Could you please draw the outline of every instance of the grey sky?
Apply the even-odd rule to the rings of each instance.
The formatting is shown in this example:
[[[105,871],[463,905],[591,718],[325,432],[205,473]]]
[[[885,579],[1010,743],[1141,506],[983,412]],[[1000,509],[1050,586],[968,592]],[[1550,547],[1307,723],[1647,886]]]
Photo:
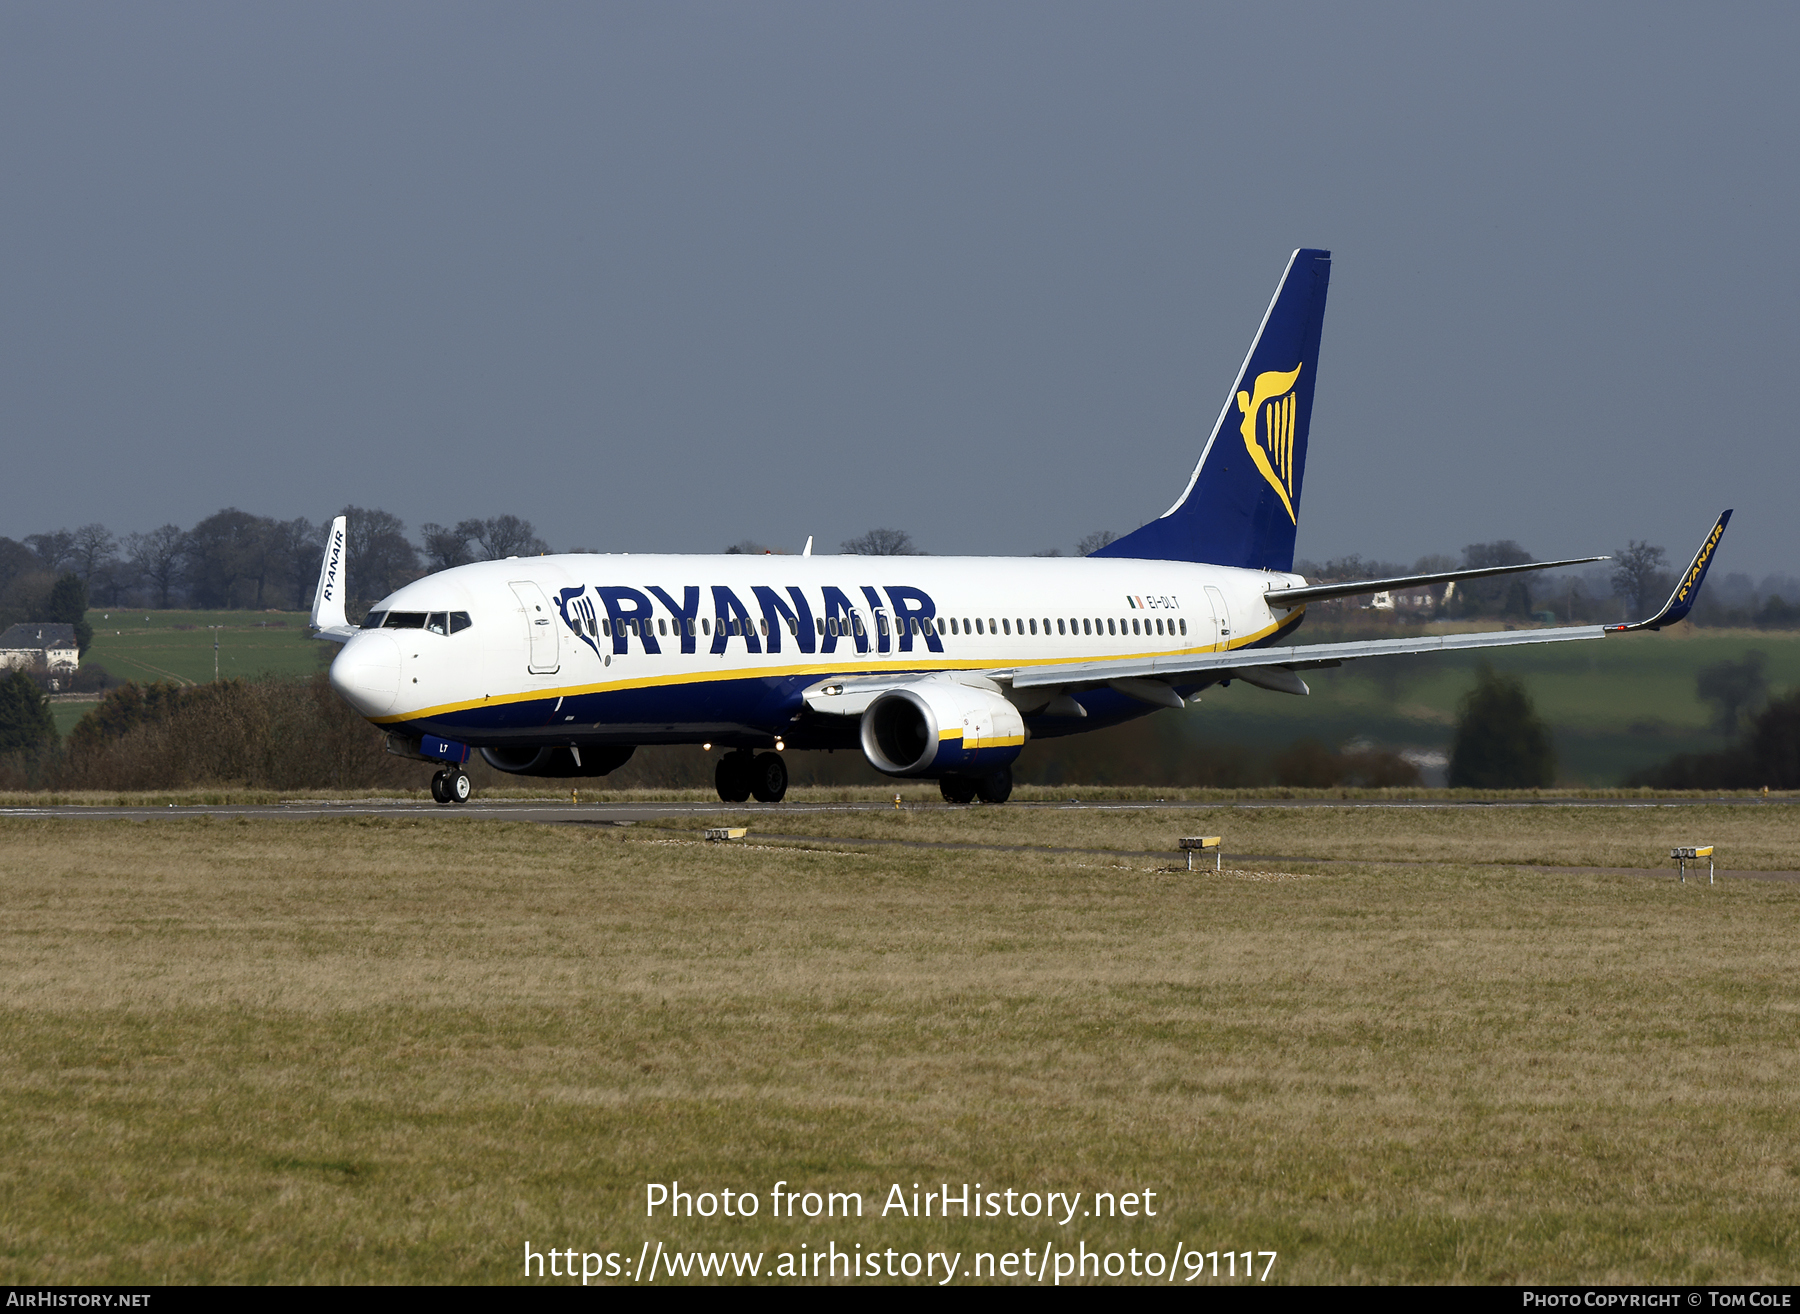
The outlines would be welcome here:
[[[741,538],[826,547],[876,524],[901,526],[933,552],[1024,553],[1150,519],[1180,491],[1290,248],[1323,245],[1336,254],[1298,548],[1403,559],[1509,536],[1541,556],[1607,550],[1634,536],[1687,553],[1724,505],[1738,508],[1719,568],[1759,571],[1800,564],[1789,406],[1797,326],[1795,7],[999,5],[13,5],[0,8],[0,404],[10,476],[0,486],[0,534],[101,520],[119,532],[193,521],[223,506],[318,520],[351,501],[420,521],[522,513],[557,547],[714,552]]]

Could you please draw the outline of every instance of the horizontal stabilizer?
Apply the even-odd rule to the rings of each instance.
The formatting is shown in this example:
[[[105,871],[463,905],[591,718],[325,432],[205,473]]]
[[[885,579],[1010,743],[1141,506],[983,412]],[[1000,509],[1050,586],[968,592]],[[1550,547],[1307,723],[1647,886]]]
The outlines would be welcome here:
[[[1609,560],[1606,555],[1546,562],[1536,562],[1417,575],[1330,583],[1269,590],[1264,596],[1271,607],[1290,608],[1311,602],[1419,587],[1431,584],[1550,569]]]

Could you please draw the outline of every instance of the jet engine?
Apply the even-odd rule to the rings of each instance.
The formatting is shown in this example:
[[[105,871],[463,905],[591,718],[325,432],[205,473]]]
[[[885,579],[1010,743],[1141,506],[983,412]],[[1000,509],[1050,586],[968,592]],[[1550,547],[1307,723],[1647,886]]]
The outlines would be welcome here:
[[[635,753],[635,746],[599,746],[576,749],[566,745],[544,747],[519,747],[481,748],[481,756],[490,766],[507,773],[531,776],[564,778],[604,776],[624,765]]]
[[[1022,717],[1013,705],[997,693],[939,678],[880,694],[864,711],[860,726],[861,745],[868,761],[880,772],[896,776],[982,775],[1008,765],[1019,755],[1026,735]]]

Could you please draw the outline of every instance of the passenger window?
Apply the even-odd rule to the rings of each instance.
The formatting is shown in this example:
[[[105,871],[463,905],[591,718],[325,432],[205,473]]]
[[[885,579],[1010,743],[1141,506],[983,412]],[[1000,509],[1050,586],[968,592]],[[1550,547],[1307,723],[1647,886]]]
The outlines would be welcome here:
[[[456,634],[471,627],[472,623],[470,614],[466,612],[451,612],[449,616],[450,624],[449,629],[451,634]]]
[[[1140,632],[1138,620],[1134,619],[1131,622],[1132,631],[1133,635],[1138,635]]]
[[[701,620],[701,626],[702,634],[710,636],[712,632],[711,618],[703,618]]]
[[[1059,636],[1065,634],[1065,621],[1061,618],[1057,618],[1057,631]]]
[[[1163,634],[1163,623],[1161,619],[1157,619],[1154,623],[1156,632],[1159,636]]]
[[[888,624],[888,618],[885,613],[877,613],[877,623],[880,635],[885,636],[889,633]]]
[[[1185,618],[1181,618],[1179,622],[1180,634],[1185,637],[1187,633],[1187,628]]]
[[[789,617],[787,620],[787,627],[789,628],[791,636],[797,637],[799,624],[798,619]]]
[[[984,626],[982,620],[978,619],[975,620],[975,633],[979,635],[984,634]]]
[[[1007,635],[1011,635],[1011,624],[1010,620],[1003,620],[1002,624],[1004,631]]]
[[[826,633],[831,636],[836,637],[839,632],[839,622],[835,616],[825,622],[826,629]]]
[[[1112,619],[1108,617],[1107,624],[1107,631],[1110,636],[1115,633],[1114,623]]]
[[[825,618],[816,618],[817,631],[819,635],[823,635],[827,633],[827,628]]]
[[[1051,622],[1050,618],[1044,618],[1043,623],[1043,628],[1042,632],[1047,637],[1050,633]]]
[[[1036,618],[1032,618],[1029,623],[1029,633],[1035,636],[1038,630]]]
[[[686,619],[686,633],[688,637],[694,637],[696,634],[696,622],[694,618],[690,617]]]
[[[602,635],[609,638],[612,637],[612,626],[610,618],[602,618],[599,623],[600,628]]]

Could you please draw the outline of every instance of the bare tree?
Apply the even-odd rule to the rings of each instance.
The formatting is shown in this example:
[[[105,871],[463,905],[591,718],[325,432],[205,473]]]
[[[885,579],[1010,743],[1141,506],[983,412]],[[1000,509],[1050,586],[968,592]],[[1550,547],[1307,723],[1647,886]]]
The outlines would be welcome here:
[[[30,535],[23,541],[37,556],[41,565],[47,570],[58,571],[73,558],[75,547],[75,536],[65,528],[52,532]]]
[[[127,558],[139,578],[155,591],[158,608],[170,608],[172,591],[181,579],[186,536],[177,525],[166,524],[150,533],[132,533],[125,542]]]
[[[0,594],[10,588],[14,580],[24,575],[36,572],[39,568],[35,555],[24,545],[9,538],[0,537]]]
[[[402,520],[383,510],[347,506],[339,513],[347,518],[346,535],[346,566],[349,594],[357,600],[366,602],[380,599],[421,574],[417,551],[406,538]]]
[[[291,598],[296,610],[309,609],[315,588],[323,551],[324,529],[303,516],[286,522],[270,522],[266,530],[271,558],[271,575],[282,583],[284,596]]]
[[[913,544],[908,533],[894,529],[878,528],[873,529],[858,537],[843,542],[839,548],[843,553],[855,555],[892,556],[923,555]]]
[[[464,533],[480,547],[483,559],[496,560],[519,556],[535,555],[549,551],[547,544],[537,536],[531,523],[516,516],[507,514],[484,520],[469,520],[459,523],[455,532]]]
[[[199,522],[185,537],[186,572],[197,605],[204,608],[245,606],[264,574],[263,560],[262,523],[258,517],[235,508],[226,508]]]
[[[1636,617],[1645,617],[1670,586],[1670,579],[1665,569],[1666,555],[1662,547],[1630,539],[1627,548],[1615,552],[1615,566],[1610,577],[1614,593],[1626,601]]]
[[[477,522],[466,521],[453,528],[434,523],[427,523],[421,526],[421,538],[428,572],[433,573],[469,563],[472,559],[468,547],[472,535],[471,528]]]
[[[1075,550],[1078,556],[1088,556],[1115,541],[1118,536],[1110,530],[1102,529],[1089,534],[1078,540]]]
[[[113,555],[118,541],[102,524],[93,523],[79,527],[72,535],[71,558],[75,572],[86,582],[90,582],[95,574],[100,571]]]

